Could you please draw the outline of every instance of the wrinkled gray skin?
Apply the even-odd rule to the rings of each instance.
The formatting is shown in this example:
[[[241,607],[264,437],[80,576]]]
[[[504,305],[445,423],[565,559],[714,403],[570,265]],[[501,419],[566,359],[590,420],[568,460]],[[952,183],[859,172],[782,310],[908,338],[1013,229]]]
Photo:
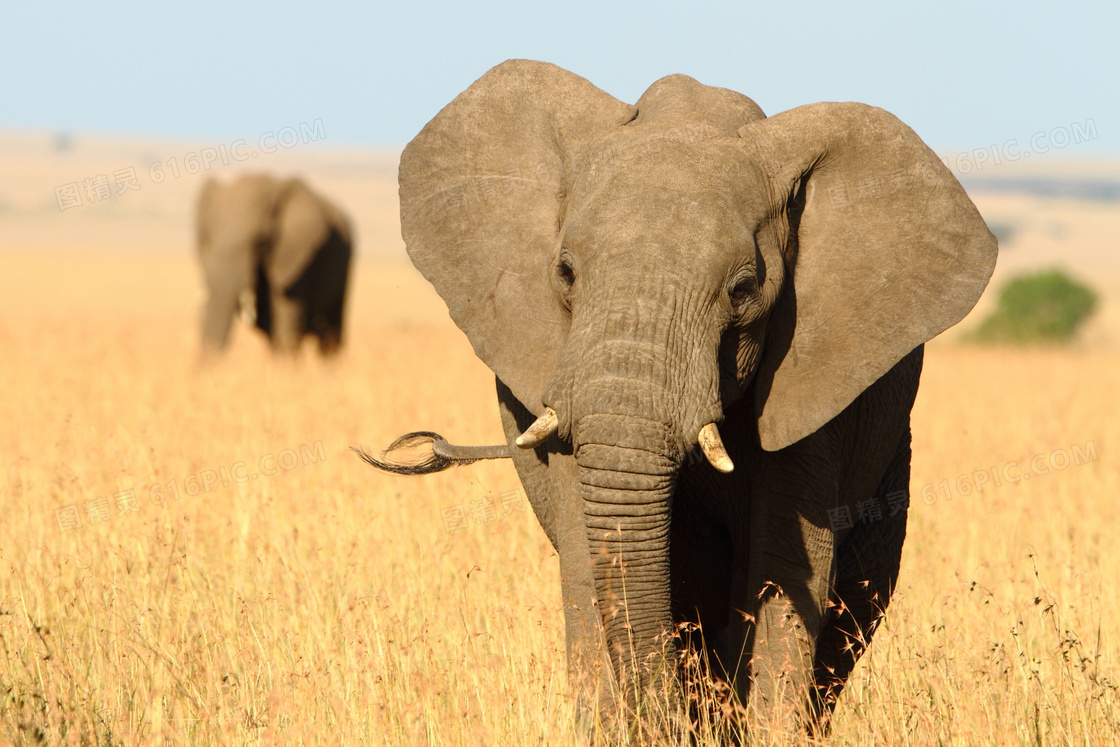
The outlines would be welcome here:
[[[961,319],[977,301],[995,266],[996,241],[954,177],[911,130],[886,111],[854,103],[808,105],[767,118],[750,98],[675,75],[659,80],[631,107],[576,76],[544,62],[511,61],[495,67],[439,113],[406,148],[400,166],[402,230],[410,255],[496,376],[502,419],[518,472],[541,524],[560,556],[570,669],[604,709],[635,704],[664,662],[662,644],[682,621],[701,621],[712,661],[758,713],[826,714],[870,637],[895,585],[905,529],[910,457],[909,417],[920,375],[923,343]],[[736,469],[719,473],[696,450],[700,428],[716,422]],[[547,405],[559,415],[559,432],[535,450],[517,449],[513,441]]]
[[[247,175],[227,185],[209,179],[201,191],[196,212],[198,249],[208,293],[202,321],[203,351],[213,353],[226,348],[233,316],[241,312],[269,337],[274,351],[293,355],[305,334],[315,335],[323,355],[335,354],[341,345],[343,310],[352,249],[350,222],[335,205],[311,190],[299,179],[277,179],[262,175]]]

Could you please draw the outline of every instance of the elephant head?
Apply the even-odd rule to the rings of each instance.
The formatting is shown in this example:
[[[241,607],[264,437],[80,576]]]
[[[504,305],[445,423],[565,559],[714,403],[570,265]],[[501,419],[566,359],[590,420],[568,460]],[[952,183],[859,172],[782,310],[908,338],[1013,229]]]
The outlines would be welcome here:
[[[226,346],[233,317],[239,312],[269,336],[275,349],[293,353],[304,333],[318,335],[323,352],[335,352],[341,340],[342,309],[351,251],[351,233],[348,221],[338,208],[312,191],[299,179],[277,179],[262,175],[247,175],[227,185],[208,179],[200,194],[197,207],[197,243],[208,295],[203,316],[202,334],[204,348],[216,351]]]
[[[576,459],[598,602],[616,675],[643,681],[670,628],[669,533],[675,481],[685,458],[699,446],[721,472],[735,466],[721,445],[717,426],[735,401],[752,397],[760,445],[771,452],[795,443],[828,422],[915,347],[962,319],[978,298],[994,268],[996,241],[954,177],[909,128],[885,111],[852,102],[803,106],[769,118],[746,96],[674,75],[654,83],[634,106],[618,101],[583,79],[549,64],[511,60],[491,70],[440,112],[404,150],[400,166],[402,232],[412,261],[436,288],[478,355],[538,419],[517,445],[542,448],[552,433],[570,444]]]

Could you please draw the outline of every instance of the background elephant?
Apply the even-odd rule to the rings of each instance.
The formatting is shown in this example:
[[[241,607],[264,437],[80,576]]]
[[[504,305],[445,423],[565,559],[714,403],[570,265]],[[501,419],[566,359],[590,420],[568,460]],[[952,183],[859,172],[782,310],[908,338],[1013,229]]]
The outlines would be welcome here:
[[[270,338],[274,351],[295,354],[305,333],[317,336],[322,354],[336,353],[341,343],[344,303],[352,250],[351,227],[342,211],[298,179],[278,179],[263,175],[246,175],[227,185],[208,179],[201,192],[197,208],[198,249],[208,293],[202,324],[203,349],[219,351],[227,344],[232,318],[240,311]]]
[[[632,707],[675,655],[670,641],[683,621],[701,622],[711,662],[766,719],[782,714],[826,713],[871,636],[894,587],[905,529],[910,459],[910,414],[920,374],[923,343],[961,319],[975,304],[995,267],[996,241],[954,177],[911,130],[886,111],[852,103],[806,105],[769,118],[747,97],[676,75],[658,81],[631,107],[576,76],[544,62],[511,61],[494,68],[442,110],[404,150],[400,167],[402,231],[411,259],[446,301],[452,317],[496,376],[502,421],[519,476],[561,563],[570,666],[581,683]],[[436,442],[436,465],[448,464],[446,443]]]

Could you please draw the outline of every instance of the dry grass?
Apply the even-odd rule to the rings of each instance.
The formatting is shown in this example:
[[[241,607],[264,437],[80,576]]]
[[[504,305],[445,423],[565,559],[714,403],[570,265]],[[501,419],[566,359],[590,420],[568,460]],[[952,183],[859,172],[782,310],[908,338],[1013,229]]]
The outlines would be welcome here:
[[[519,488],[509,464],[482,464],[424,478],[397,478],[373,472],[347,451],[351,443],[379,447],[405,431],[430,427],[464,443],[500,440],[491,378],[425,284],[403,265],[360,265],[347,352],[331,366],[309,356],[293,366],[273,361],[256,338],[242,330],[228,359],[212,371],[194,368],[197,279],[190,260],[173,255],[39,255],[0,253],[0,464],[0,739],[26,743],[417,744],[581,744],[567,692],[556,557],[524,502],[507,503],[507,514],[448,534],[442,512]],[[1101,744],[1120,727],[1118,632],[1120,426],[1114,416],[1120,361],[1116,352],[987,352],[934,344],[929,351],[914,421],[913,505],[901,585],[887,621],[841,699],[831,740],[834,744]],[[1092,443],[1097,460],[962,496],[956,478],[1014,462],[1028,473],[1032,456]],[[246,462],[245,473],[258,473],[260,457],[288,450],[316,461],[187,496],[188,477]],[[90,526],[86,503],[107,497],[114,518]],[[77,505],[83,526],[61,532],[56,509]],[[118,517],[115,494],[131,489],[137,508]],[[170,496],[161,507],[149,499],[154,483]]]

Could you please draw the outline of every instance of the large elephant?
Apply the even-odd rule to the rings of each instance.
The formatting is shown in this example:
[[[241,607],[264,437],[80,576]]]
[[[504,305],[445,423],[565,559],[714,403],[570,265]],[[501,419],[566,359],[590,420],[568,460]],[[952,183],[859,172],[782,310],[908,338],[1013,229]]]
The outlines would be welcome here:
[[[352,250],[351,226],[340,209],[298,179],[279,179],[263,175],[246,175],[226,185],[209,179],[201,191],[197,207],[197,231],[198,249],[208,293],[202,320],[203,350],[214,352],[226,347],[233,317],[240,312],[269,337],[274,351],[295,354],[305,333],[317,336],[322,354],[336,353],[342,342],[343,311]]]
[[[883,110],[856,103],[814,103],[767,118],[750,98],[678,75],[660,79],[632,107],[549,63],[509,60],[488,72],[440,112],[404,150],[400,166],[402,232],[412,261],[437,289],[478,355],[496,374],[499,406],[511,456],[539,521],[559,554],[570,667],[582,686],[599,688],[600,708],[634,706],[679,654],[672,643],[681,623],[700,622],[709,659],[767,724],[779,714],[825,717],[880,619],[896,582],[907,520],[911,415],[925,342],[958,321],[974,306],[995,267],[996,241],[956,179],[911,129]],[[366,458],[382,467],[417,472],[480,456],[437,440],[430,464],[404,469],[390,459]]]

